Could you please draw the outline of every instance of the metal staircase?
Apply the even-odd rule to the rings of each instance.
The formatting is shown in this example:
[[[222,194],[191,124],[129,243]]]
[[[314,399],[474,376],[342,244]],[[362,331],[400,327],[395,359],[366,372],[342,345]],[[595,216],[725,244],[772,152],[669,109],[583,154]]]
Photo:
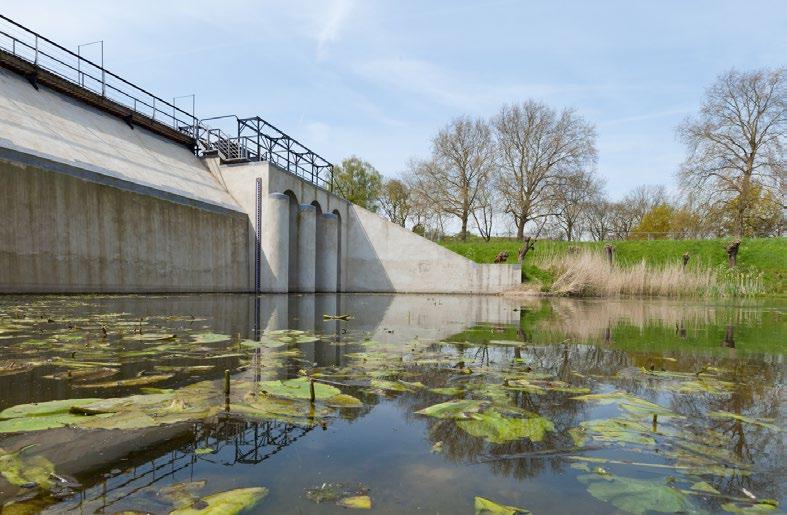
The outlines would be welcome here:
[[[232,115],[199,120],[195,130],[191,127],[183,127],[183,131],[196,132],[197,153],[201,156],[218,156],[223,163],[239,163],[257,161],[266,161],[311,183],[317,186],[332,190],[333,178],[333,165],[323,158],[260,117],[241,118]],[[231,126],[227,131],[209,126],[206,122],[218,123]],[[236,135],[231,136],[229,130]]]

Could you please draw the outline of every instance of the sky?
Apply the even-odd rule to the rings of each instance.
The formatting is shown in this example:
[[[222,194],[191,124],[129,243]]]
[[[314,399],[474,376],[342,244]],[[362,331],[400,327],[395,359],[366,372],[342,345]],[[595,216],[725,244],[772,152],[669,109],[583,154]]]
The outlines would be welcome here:
[[[675,192],[675,174],[686,152],[675,136],[675,127],[687,116],[697,112],[705,89],[722,73],[734,67],[742,70],[787,65],[787,0],[517,1],[513,0],[443,1],[410,0],[232,1],[39,1],[1,0],[0,13],[68,47],[104,39],[106,68],[165,99],[195,93],[198,118],[230,114],[261,116],[333,163],[353,154],[371,162],[385,177],[399,176],[410,158],[428,156],[431,138],[454,117],[465,115],[491,117],[502,105],[536,98],[558,109],[571,108],[597,127],[598,173],[605,179],[608,195],[617,199],[639,184],[663,184]],[[85,47],[85,55],[98,61],[98,46]],[[190,100],[182,100],[184,108],[190,109]]]

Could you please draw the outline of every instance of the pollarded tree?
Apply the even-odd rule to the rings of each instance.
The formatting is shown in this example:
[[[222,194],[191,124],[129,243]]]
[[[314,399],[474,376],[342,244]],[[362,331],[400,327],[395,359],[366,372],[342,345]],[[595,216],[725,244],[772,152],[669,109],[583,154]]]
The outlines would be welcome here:
[[[453,120],[433,139],[431,159],[419,163],[414,168],[414,186],[419,197],[442,212],[459,218],[461,225],[460,239],[465,240],[468,230],[468,221],[473,211],[479,207],[482,193],[488,186],[490,175],[494,168],[494,146],[489,127],[483,120],[462,117]]]
[[[745,72],[730,71],[720,76],[707,92],[698,117],[687,119],[678,129],[679,135],[688,148],[689,154],[680,171],[681,184],[687,190],[703,196],[710,209],[734,209],[735,215],[734,232],[738,237],[753,233],[754,229],[748,226],[749,212],[756,208],[757,195],[751,193],[758,187],[778,198],[783,198],[785,167],[784,145],[787,134],[787,87],[785,83],[785,68]]]
[[[351,202],[371,211],[376,212],[378,208],[378,201],[382,187],[382,176],[371,164],[355,156],[344,159],[334,170],[333,185],[334,191]]]
[[[517,228],[517,238],[523,239],[525,226],[535,219],[552,215],[551,207],[562,176],[585,169],[597,161],[596,136],[594,127],[572,110],[564,110],[559,113],[543,103],[529,100],[521,104],[503,106],[492,121],[497,145],[499,171],[496,177],[496,185],[505,203],[507,212],[514,218]]]

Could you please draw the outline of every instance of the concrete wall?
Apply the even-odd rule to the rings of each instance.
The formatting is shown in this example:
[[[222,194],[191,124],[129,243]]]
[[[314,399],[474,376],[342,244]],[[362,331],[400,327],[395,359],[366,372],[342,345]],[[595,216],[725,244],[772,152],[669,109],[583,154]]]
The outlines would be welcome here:
[[[0,68],[0,185],[0,291],[253,291],[256,241],[259,236],[262,249],[260,271],[262,292],[312,291],[312,281],[317,291],[496,293],[519,284],[519,268],[514,265],[478,265],[266,162],[221,166],[217,158],[200,160],[187,148],[45,88],[36,91],[24,78]],[[312,236],[299,237],[298,213],[302,204],[316,205],[314,270],[308,269],[311,257],[298,255],[311,245]],[[286,232],[271,209],[271,194],[287,195]],[[261,227],[254,227],[256,203],[255,180],[261,178]],[[286,249],[281,247],[281,235],[287,233]]]
[[[393,291],[415,293],[497,293],[512,288],[521,282],[519,265],[478,264],[358,206],[352,205],[346,226],[348,232],[346,257],[344,265],[354,272],[347,276],[346,291],[363,292]]]
[[[103,292],[248,291],[250,282],[248,256],[248,219],[244,214],[217,212],[163,200],[36,167],[0,159],[0,292]]]
[[[42,87],[37,91],[24,78],[0,68],[0,292],[90,292],[249,291],[253,283],[253,230],[244,211],[199,158],[190,149],[137,127],[132,129],[124,121]]]
[[[320,233],[320,214],[317,222],[316,275],[317,291],[330,291],[320,277],[325,276],[323,259],[337,254],[338,292],[467,293],[497,293],[514,287],[520,283],[520,269],[518,265],[506,265],[478,264],[335,195],[273,165],[266,163],[251,163],[240,165],[218,166],[216,172],[233,196],[253,217],[253,204],[243,199],[252,193],[252,178],[261,177],[263,186],[262,198],[266,200],[271,193],[284,193],[299,204],[316,204],[322,214],[335,214],[338,218],[338,245],[335,251],[328,241],[334,241]],[[276,275],[269,270],[262,270],[262,292],[282,292],[281,287],[274,279]],[[279,252],[271,243],[263,241],[263,255]],[[288,275],[298,277],[298,271],[292,269],[300,260],[289,260]],[[270,206],[262,202],[263,226],[267,223]],[[291,219],[296,221],[289,226],[297,233],[293,237],[298,240],[297,210]]]

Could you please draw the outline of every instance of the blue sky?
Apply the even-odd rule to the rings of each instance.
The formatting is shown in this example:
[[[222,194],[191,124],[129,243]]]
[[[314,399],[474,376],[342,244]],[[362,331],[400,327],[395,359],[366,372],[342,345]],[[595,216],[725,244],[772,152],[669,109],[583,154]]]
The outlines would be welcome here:
[[[674,188],[674,175],[685,151],[675,138],[674,127],[698,108],[705,88],[723,71],[787,65],[787,0],[643,1],[408,1],[339,0],[274,2],[250,1],[172,2],[42,1],[32,2],[2,2],[2,13],[72,48],[81,43],[104,39],[106,67],[166,99],[196,92],[199,117],[227,114],[261,115],[333,162],[354,153],[373,163],[386,176],[397,176],[410,157],[427,155],[431,136],[452,118],[464,114],[491,116],[501,104],[535,98],[556,107],[572,107],[598,127],[599,173],[606,179],[608,192],[615,199],[639,184],[664,184]]]

